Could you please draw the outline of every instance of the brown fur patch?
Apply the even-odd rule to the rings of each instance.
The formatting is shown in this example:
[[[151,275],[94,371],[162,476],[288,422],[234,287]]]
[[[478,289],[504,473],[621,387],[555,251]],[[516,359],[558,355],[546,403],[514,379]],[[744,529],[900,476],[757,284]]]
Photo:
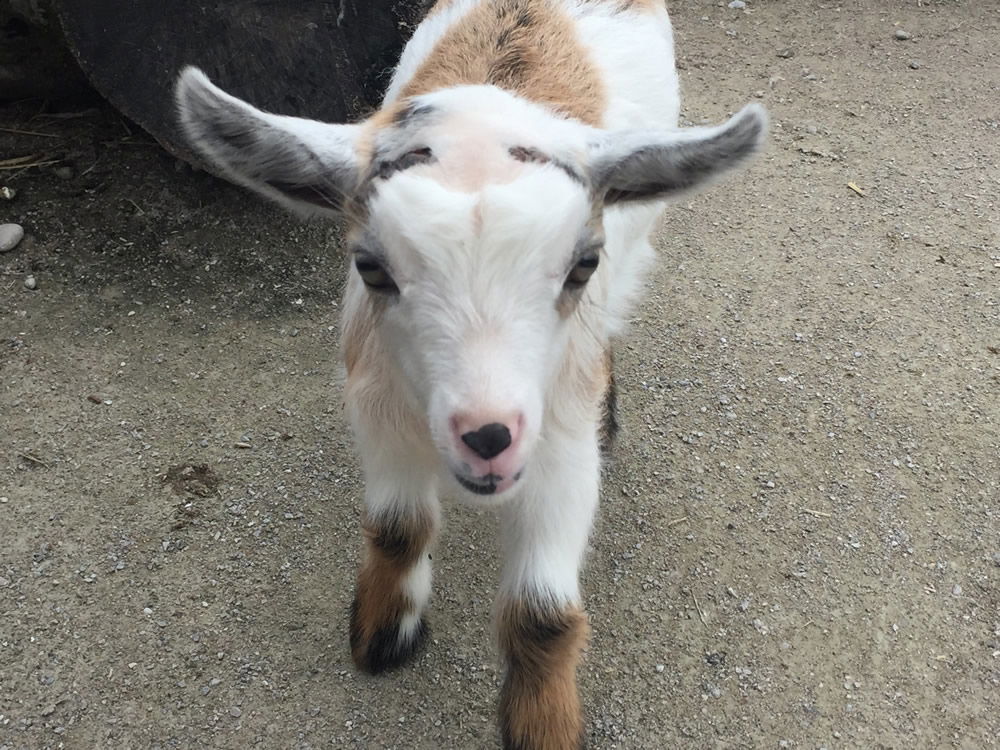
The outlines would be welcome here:
[[[576,36],[571,19],[548,0],[496,0],[476,6],[447,30],[401,93],[404,98],[458,85],[492,84],[549,107],[564,115],[595,125],[600,125],[605,107],[605,90],[598,73]]]
[[[602,408],[601,421],[599,427],[599,441],[602,453],[606,457],[610,454],[614,439],[619,429],[617,410],[617,391],[614,373],[614,362],[613,353],[609,345],[603,360],[603,372],[598,376],[606,383],[602,400]]]
[[[589,631],[586,616],[579,608],[571,607],[561,610],[542,608],[526,602],[512,602],[503,607],[499,614],[499,641],[507,666],[499,707],[501,733],[505,750],[580,750],[583,740],[583,722],[576,685],[576,668]]]
[[[348,376],[354,374],[357,367],[361,364],[366,351],[366,344],[374,332],[379,322],[374,309],[368,309],[366,314],[359,314],[351,316],[345,320],[341,340],[342,354]]]
[[[424,553],[433,533],[432,518],[428,515],[410,518],[405,520],[398,518],[374,520],[367,517],[362,524],[366,543],[366,557],[358,577],[356,596],[352,607],[350,636],[353,659],[359,668],[373,673],[395,665],[394,658],[409,655],[394,653],[400,620],[413,605],[402,588],[403,579]]]

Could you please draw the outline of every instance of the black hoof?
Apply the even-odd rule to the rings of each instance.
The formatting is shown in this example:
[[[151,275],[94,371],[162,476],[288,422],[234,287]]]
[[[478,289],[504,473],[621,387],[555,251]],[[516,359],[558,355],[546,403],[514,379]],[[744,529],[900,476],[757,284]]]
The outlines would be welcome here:
[[[350,631],[350,642],[353,659],[358,669],[369,674],[376,675],[402,666],[415,657],[423,649],[429,634],[429,628],[425,619],[422,617],[417,627],[409,637],[401,640],[399,636],[399,623],[377,629],[374,634],[366,639],[357,617],[357,601],[351,606]]]

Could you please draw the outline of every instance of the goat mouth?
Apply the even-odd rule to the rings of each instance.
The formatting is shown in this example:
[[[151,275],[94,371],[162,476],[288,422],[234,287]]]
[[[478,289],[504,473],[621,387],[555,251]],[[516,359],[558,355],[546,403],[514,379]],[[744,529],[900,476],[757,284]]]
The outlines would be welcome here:
[[[480,477],[470,478],[454,471],[455,479],[463,488],[477,495],[489,495],[506,492],[520,479],[523,473],[523,469],[508,479],[496,474],[490,474]]]
[[[456,479],[462,487],[476,494],[483,495],[495,494],[498,484],[502,481],[502,477],[494,474],[489,474],[475,480],[469,479],[458,474],[455,474]]]

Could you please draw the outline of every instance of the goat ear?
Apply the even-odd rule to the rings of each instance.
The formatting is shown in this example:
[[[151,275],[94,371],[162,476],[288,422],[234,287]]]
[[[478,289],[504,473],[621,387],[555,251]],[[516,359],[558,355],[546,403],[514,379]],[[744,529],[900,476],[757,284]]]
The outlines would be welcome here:
[[[639,201],[663,199],[704,185],[742,164],[759,149],[767,132],[767,114],[760,105],[750,104],[723,125],[709,128],[693,128],[675,131],[627,131],[609,134],[590,148],[590,166],[592,182],[608,205],[626,201]]]
[[[187,67],[182,72],[176,85],[175,94],[182,130],[192,147],[228,178],[300,213],[311,214],[338,214],[345,198],[358,184],[359,169],[355,142],[360,126],[327,124],[311,120],[266,113],[219,89],[196,67]]]

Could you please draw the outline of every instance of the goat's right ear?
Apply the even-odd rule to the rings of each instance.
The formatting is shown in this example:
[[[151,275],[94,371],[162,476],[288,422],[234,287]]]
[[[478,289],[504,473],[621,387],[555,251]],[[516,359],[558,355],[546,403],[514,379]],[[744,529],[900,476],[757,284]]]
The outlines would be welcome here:
[[[197,67],[186,67],[180,75],[175,90],[180,122],[184,135],[193,148],[228,178],[300,213],[311,214],[338,214],[346,196],[353,192],[359,180],[359,165],[355,146],[360,128],[355,125],[334,125],[306,119],[266,113],[219,89]]]
[[[629,130],[609,133],[590,147],[590,166],[593,183],[606,204],[666,199],[703,186],[742,165],[761,147],[767,131],[767,116],[765,110],[755,103],[747,106],[723,125],[715,127],[700,127],[671,131]]]

